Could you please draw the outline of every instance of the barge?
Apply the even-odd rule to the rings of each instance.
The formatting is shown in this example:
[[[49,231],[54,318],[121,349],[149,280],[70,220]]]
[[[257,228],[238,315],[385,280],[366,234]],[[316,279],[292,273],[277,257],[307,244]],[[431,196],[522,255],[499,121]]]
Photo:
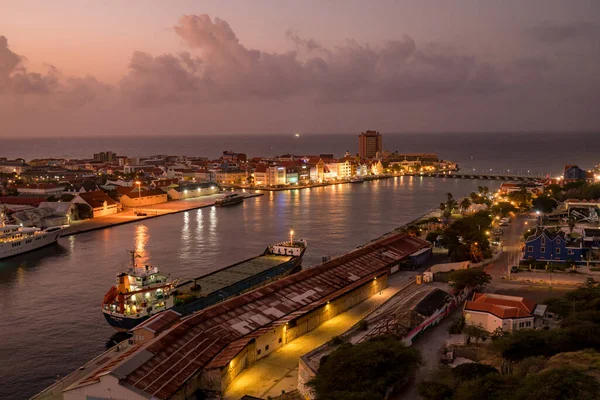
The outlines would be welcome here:
[[[295,241],[291,230],[290,240],[268,246],[262,254],[187,281],[172,280],[159,273],[158,269],[150,266],[138,267],[135,262],[137,256],[132,251],[132,264],[128,271],[117,275],[117,284],[107,292],[102,303],[102,311],[108,323],[119,331],[128,331],[155,314],[165,310],[171,309],[185,315],[190,314],[296,272],[300,270],[303,256],[308,243],[301,239]]]

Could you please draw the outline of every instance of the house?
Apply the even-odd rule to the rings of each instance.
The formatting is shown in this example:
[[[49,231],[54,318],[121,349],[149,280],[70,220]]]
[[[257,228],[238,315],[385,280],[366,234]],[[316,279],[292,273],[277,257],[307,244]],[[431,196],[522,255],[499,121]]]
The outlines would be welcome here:
[[[507,332],[523,329],[533,329],[535,321],[536,307],[541,307],[531,300],[523,297],[511,296],[487,293],[480,293],[474,292],[471,300],[465,302],[463,309],[463,316],[467,325],[471,325],[480,326],[488,332],[493,332],[497,329]]]
[[[324,173],[325,167],[325,163],[321,157],[310,157],[307,163],[309,165],[310,171],[309,175],[311,181],[319,182],[323,182],[325,178]]]
[[[40,209],[47,208],[53,211],[52,215],[56,217],[61,217],[66,218],[66,224],[70,224],[71,221],[80,219],[79,215],[79,211],[76,205],[70,202],[42,202],[39,206]]]
[[[596,262],[600,260],[600,229],[588,228],[584,228],[582,236],[582,244],[584,252],[584,256],[585,260],[590,261],[596,261]]]
[[[217,184],[213,183],[198,183],[196,184],[182,185],[168,189],[167,193],[170,198],[174,200],[178,200],[197,197],[215,194],[219,192],[221,188]],[[135,192],[131,195],[135,196]]]
[[[128,207],[134,207],[147,206],[167,202],[168,200],[168,195],[163,190],[159,189],[141,189],[139,190],[134,190],[127,194],[123,194],[120,198],[120,202],[123,206]]]
[[[525,241],[522,259],[529,260],[555,262],[568,262],[566,261],[580,262],[584,260],[584,252],[580,239],[574,239],[563,231],[552,231],[540,228],[533,234],[528,237]]]
[[[93,218],[110,215],[114,214],[118,212],[118,204],[104,192],[100,190],[94,191],[77,194],[70,202],[74,204],[81,204],[89,206]]]

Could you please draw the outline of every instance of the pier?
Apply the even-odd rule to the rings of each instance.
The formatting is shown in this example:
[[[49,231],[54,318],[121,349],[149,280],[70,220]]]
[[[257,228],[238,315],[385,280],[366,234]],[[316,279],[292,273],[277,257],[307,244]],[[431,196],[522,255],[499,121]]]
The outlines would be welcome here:
[[[546,178],[541,176],[523,175],[515,175],[484,173],[449,173],[435,172],[433,173],[425,173],[413,174],[413,176],[420,176],[436,178],[470,179],[477,180],[490,180],[513,181],[525,181],[530,182],[544,179]]]

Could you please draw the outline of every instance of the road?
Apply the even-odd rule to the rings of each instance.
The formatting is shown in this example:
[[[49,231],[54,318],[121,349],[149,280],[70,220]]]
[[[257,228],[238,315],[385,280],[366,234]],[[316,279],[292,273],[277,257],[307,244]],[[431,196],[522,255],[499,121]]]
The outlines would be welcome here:
[[[535,224],[535,221],[527,219],[525,215],[517,215],[508,226],[500,227],[504,232],[501,236],[502,246],[502,253],[499,258],[486,266],[485,269],[494,279],[499,279],[507,276],[509,268],[514,265],[517,265],[520,257],[520,250],[522,243],[523,233],[526,227],[532,224]]]

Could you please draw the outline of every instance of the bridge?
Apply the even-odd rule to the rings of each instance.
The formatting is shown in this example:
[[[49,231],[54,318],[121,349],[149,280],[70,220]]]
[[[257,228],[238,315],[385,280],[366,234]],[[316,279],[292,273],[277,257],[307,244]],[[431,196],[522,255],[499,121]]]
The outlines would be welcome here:
[[[483,173],[485,174],[477,173],[449,173],[434,172],[430,173],[426,173],[412,174],[416,176],[420,176],[438,178],[461,179],[493,180],[512,181],[521,181],[530,182],[545,179],[545,177],[538,176],[522,175],[491,174]]]

